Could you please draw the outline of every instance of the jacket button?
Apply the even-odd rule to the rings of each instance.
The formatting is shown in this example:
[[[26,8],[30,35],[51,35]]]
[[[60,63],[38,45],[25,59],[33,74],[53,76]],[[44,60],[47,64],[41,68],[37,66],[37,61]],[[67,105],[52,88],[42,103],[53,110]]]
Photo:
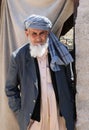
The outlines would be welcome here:
[[[33,114],[30,113],[29,115],[31,116]]]
[[[33,100],[34,104],[36,101],[37,100]]]

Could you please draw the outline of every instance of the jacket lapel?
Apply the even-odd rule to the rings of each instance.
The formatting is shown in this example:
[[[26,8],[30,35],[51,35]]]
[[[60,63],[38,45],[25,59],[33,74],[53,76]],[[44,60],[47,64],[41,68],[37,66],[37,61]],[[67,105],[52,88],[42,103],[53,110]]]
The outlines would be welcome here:
[[[31,51],[27,51],[26,55],[25,59],[26,57],[26,64],[27,70],[29,74],[29,76],[30,74],[32,79],[34,83],[34,84],[38,91],[38,82],[37,73],[36,69],[35,58],[31,57],[30,52]]]

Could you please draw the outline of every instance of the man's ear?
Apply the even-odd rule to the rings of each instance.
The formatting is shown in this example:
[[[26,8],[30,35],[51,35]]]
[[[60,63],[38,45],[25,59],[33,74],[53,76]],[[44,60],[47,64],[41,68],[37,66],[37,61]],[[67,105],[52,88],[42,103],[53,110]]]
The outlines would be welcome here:
[[[29,34],[27,29],[26,31],[25,29],[25,34],[28,38],[28,34]]]

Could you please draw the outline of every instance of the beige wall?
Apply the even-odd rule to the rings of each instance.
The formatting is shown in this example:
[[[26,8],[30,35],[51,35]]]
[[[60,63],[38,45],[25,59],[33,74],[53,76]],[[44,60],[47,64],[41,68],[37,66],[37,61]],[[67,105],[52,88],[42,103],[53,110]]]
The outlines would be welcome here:
[[[76,125],[77,129],[78,130],[89,130],[89,0],[80,0],[80,3],[78,9],[78,13],[76,21],[75,32],[76,49],[76,60],[77,76],[77,98],[76,96],[77,104],[76,102],[77,106],[77,110],[78,120]]]

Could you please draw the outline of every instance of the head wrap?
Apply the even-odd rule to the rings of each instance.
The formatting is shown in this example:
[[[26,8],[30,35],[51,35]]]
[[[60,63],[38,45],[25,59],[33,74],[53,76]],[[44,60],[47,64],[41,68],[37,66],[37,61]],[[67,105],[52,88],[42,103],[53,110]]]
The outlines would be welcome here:
[[[60,69],[60,65],[65,65],[65,66],[74,61],[73,60],[73,59],[65,45],[64,45],[60,42],[59,41],[57,37],[50,31],[49,34],[49,41],[48,45],[49,44],[48,46],[49,52],[51,56],[51,61],[50,66],[53,71],[59,71]],[[40,29],[49,31],[52,27],[52,25],[51,21],[47,18],[43,16],[37,15],[31,15],[31,16],[27,18],[24,22],[25,26],[25,29],[32,28]]]
[[[49,31],[52,27],[52,23],[51,22],[47,17],[33,14],[34,15],[30,15],[27,19],[26,18],[24,22],[25,28],[26,29],[31,28],[42,29],[40,30],[45,30]]]

